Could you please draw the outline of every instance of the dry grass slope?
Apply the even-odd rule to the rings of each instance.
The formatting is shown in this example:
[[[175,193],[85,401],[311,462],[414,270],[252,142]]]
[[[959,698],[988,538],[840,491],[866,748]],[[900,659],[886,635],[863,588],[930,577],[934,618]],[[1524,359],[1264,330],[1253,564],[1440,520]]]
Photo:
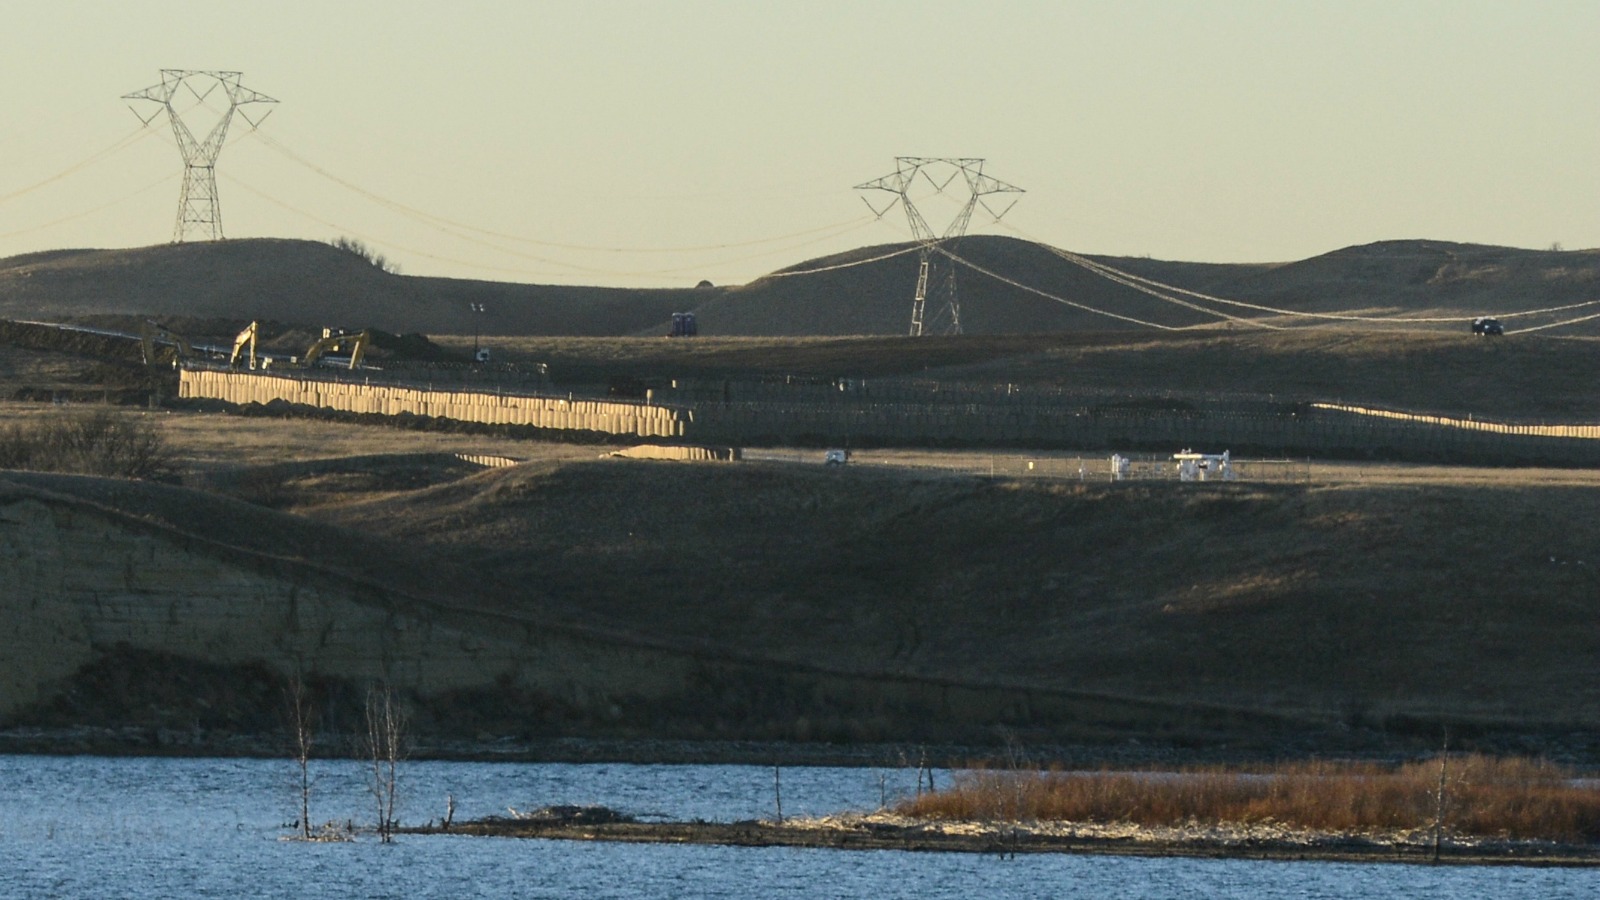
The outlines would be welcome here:
[[[953,787],[904,800],[895,811],[915,817],[970,821],[1050,821],[1136,824],[1141,826],[1273,824],[1336,834],[1426,830],[1438,821],[1449,834],[1524,840],[1590,842],[1600,839],[1600,788],[1575,780],[1576,772],[1540,760],[1471,755],[1421,760],[1396,767],[1338,762],[1287,763],[1261,770],[1190,769],[1175,773],[1102,772],[1080,773],[982,770],[959,775]],[[1442,809],[1439,794],[1441,776],[1445,782]]]
[[[1034,484],[888,473],[607,460],[525,466],[387,498],[310,511],[325,522],[381,532],[398,546],[424,548],[462,570],[483,573],[482,593],[560,620],[828,668],[1068,689],[1278,712],[1352,729],[1436,738],[1440,721],[1468,732],[1514,724],[1560,729],[1600,718],[1600,690],[1587,665],[1600,651],[1600,635],[1580,625],[1600,616],[1595,533],[1600,501],[1588,488],[1306,487]]]

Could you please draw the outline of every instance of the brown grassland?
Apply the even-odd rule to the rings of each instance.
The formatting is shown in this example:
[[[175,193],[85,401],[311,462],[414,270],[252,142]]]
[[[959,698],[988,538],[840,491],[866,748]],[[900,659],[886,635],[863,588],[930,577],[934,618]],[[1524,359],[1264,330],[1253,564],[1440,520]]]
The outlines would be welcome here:
[[[988,822],[1053,821],[1150,826],[1267,824],[1328,833],[1414,832],[1438,826],[1448,834],[1477,837],[1586,843],[1600,839],[1600,786],[1576,780],[1574,771],[1536,759],[1459,755],[1394,765],[1321,761],[1283,763],[1268,767],[1192,768],[1154,773],[981,770],[960,773],[952,787],[907,798],[893,809],[898,813],[916,818]]]
[[[863,451],[863,464],[840,471],[782,464],[682,465],[599,459],[608,447],[180,410],[128,413],[156,423],[184,480],[348,532],[369,570],[473,572],[473,600],[521,615],[824,668],[1088,691],[1105,696],[1271,713],[1331,735],[1331,743],[1434,745],[1445,722],[1484,748],[1516,749],[1522,733],[1555,735],[1560,752],[1586,756],[1588,724],[1600,719],[1596,617],[1600,501],[1594,472],[1315,462],[1311,485],[1104,484],[953,477],[932,466],[951,454],[924,450]],[[1084,358],[1047,376],[1094,369],[1108,382],[1163,368],[1161,347],[1112,336],[959,341],[738,339],[690,346],[646,340],[529,340],[525,352],[577,371],[670,372],[694,359],[706,371],[849,371],[850,360],[874,360],[885,371],[963,371],[1056,351],[1040,343],[1072,344]],[[1357,368],[1392,365],[1395,336],[1181,340],[1173,348],[1213,347],[1189,364],[1197,372],[1226,372],[1243,358],[1287,367],[1306,341],[1330,343]],[[1134,735],[1193,746],[1216,739],[1135,704],[1118,727],[1079,733],[1087,741]],[[894,737],[864,722],[763,723],[757,731],[775,737],[881,740]],[[1518,370],[1524,383],[1570,398],[1561,367],[1590,353],[1587,341],[1548,340],[1549,369]],[[31,351],[3,355],[19,384],[61,378],[58,357]],[[516,469],[482,472],[421,454],[492,453],[530,461]],[[1447,335],[1420,339],[1450,360],[1483,357],[1484,344]],[[6,421],[58,416],[49,404],[0,405]],[[1303,362],[1305,384],[1336,383],[1344,367]],[[1514,408],[1517,399],[1504,391],[1480,401],[1497,413]],[[1255,753],[1285,747],[1273,736],[1254,741]]]
[[[615,446],[541,442],[491,434],[209,412],[174,406],[126,411],[161,434],[177,479],[212,495],[150,487],[99,489],[99,500],[248,548],[312,546],[365,572],[428,573],[442,592],[508,614],[656,642],[838,672],[1080,692],[1127,703],[1121,717],[1068,733],[1044,729],[1023,739],[1231,748],[1255,757],[1434,748],[1445,726],[1469,749],[1545,752],[1593,765],[1600,719],[1600,491],[1595,471],[1313,460],[1310,484],[1089,483],[950,474],[951,453],[917,447],[862,450],[856,466],[671,464],[600,458]],[[520,305],[483,329],[497,362],[547,363],[556,389],[597,394],[615,377],[717,380],[787,375],[1011,384],[1144,395],[1249,394],[1289,402],[1331,400],[1517,422],[1600,423],[1600,396],[1591,388],[1600,339],[1546,331],[1486,341],[1453,324],[1435,332],[1328,326],[1280,332],[1211,327],[1173,333],[1092,330],[1086,319],[1044,327],[1022,312],[963,337],[898,338],[906,307],[902,273],[883,269],[866,336],[801,334],[791,326],[811,316],[843,316],[858,296],[843,287],[795,293],[782,278],[708,293],[576,292],[398,278],[292,242],[240,243],[199,249],[48,254],[0,266],[0,311],[36,318],[59,306],[85,316],[129,315],[105,281],[127,268],[129,303],[154,304],[194,289],[194,336],[226,341],[242,322],[277,315],[289,335],[320,327],[294,260],[345,304],[339,324],[426,328],[458,356],[474,344],[462,297]],[[1357,249],[1286,266],[1212,268],[1123,261],[1203,290],[1235,289],[1278,302],[1308,284],[1328,290],[1305,304],[1329,310],[1396,273],[1410,273],[1364,307],[1465,316],[1498,301],[1507,271],[1550,292],[1526,303],[1585,299],[1594,281],[1595,254],[1529,254],[1412,244]],[[0,427],[62,416],[45,398],[128,398],[165,381],[138,368],[136,350],[69,344],[0,348]],[[701,734],[849,742],[900,739],[879,722],[790,716],[780,708],[751,710],[744,722],[707,722]],[[744,322],[739,333],[676,342],[648,336],[681,303],[705,304],[705,324]],[[1281,730],[1195,727],[1212,712],[1271,716]],[[461,452],[523,459],[512,469],[482,471],[452,458]],[[1004,241],[986,243],[989,253],[1037,253]],[[275,310],[249,306],[274,297],[299,298]],[[210,291],[205,275],[236,271]],[[954,737],[993,743],[993,733]]]

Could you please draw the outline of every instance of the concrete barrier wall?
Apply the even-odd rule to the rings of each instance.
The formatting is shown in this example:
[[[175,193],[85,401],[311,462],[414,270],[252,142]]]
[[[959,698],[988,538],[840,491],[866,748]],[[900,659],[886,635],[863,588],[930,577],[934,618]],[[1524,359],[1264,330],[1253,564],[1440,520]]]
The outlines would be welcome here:
[[[1310,405],[1317,409],[1348,413],[1390,420],[1506,435],[1569,438],[1589,440],[1600,439],[1600,425],[1570,425],[1510,424],[1474,419],[1464,419],[1441,416],[1415,414],[1372,408],[1329,403],[1314,403]]]
[[[277,400],[299,405],[363,414],[431,416],[485,424],[500,424],[666,438],[684,437],[687,415],[680,408],[641,403],[570,399],[481,392],[429,390],[396,385],[354,383],[222,370],[184,370],[180,376],[179,398],[213,399],[238,404],[265,404]]]
[[[434,390],[223,371],[183,371],[179,396],[262,403],[274,400],[361,413],[427,415],[467,421],[694,441],[701,444],[802,443],[823,441],[844,445],[952,443],[1118,450],[1197,447],[1289,455],[1377,453],[1403,458],[1509,463],[1600,464],[1600,425],[1511,425],[1324,404],[1246,404],[1169,408],[1085,404],[997,391],[985,399],[976,393],[944,390],[940,394],[962,402],[872,402],[836,389],[825,400],[786,402],[704,401],[674,405]]]
[[[623,458],[684,461],[731,461],[741,459],[740,448],[689,446],[672,445],[668,446],[642,445],[617,451],[606,455]]]
[[[520,460],[508,457],[493,455],[458,453],[454,455],[462,461],[487,468],[502,468],[513,467],[519,464]]]

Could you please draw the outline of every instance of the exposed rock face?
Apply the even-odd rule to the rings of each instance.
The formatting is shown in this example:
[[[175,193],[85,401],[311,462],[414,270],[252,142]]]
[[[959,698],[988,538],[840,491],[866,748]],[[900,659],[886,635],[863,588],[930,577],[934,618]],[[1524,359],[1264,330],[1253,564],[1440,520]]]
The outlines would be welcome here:
[[[430,706],[441,727],[478,728],[488,721],[525,728],[527,716],[557,715],[578,729],[622,734],[865,740],[916,739],[999,723],[1054,722],[1113,715],[1123,702],[1091,697],[880,675],[828,672],[544,624],[535,617],[471,606],[470,586],[449,597],[423,597],[394,582],[348,574],[356,566],[348,548],[317,555],[314,541],[258,539],[249,549],[216,538],[245,541],[272,524],[267,513],[241,504],[218,515],[210,505],[233,502],[165,488],[98,479],[13,473],[0,481],[0,724],[67,695],[90,666],[100,673],[126,659],[164,659],[354,684],[384,682]],[[217,522],[229,515],[263,517],[221,536]],[[172,526],[174,510],[188,509],[201,536]],[[315,560],[279,555],[297,541]],[[83,498],[114,496],[117,509]],[[153,677],[148,671],[128,671],[125,680]],[[105,698],[78,707],[105,710]],[[146,516],[124,512],[148,503]]]
[[[263,662],[282,672],[361,681],[381,679],[421,695],[499,685],[540,692],[580,708],[607,706],[617,697],[641,700],[684,689],[691,661],[681,654],[600,642],[518,621],[426,603],[298,561],[264,558],[84,502],[24,488],[0,491],[0,692],[0,718],[43,700],[104,647],[126,646],[226,665]]]

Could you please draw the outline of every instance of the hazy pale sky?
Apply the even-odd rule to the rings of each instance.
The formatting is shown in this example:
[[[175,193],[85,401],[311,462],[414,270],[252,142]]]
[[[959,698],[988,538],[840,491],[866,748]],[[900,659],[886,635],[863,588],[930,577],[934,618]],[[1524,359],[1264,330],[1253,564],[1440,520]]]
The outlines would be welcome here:
[[[145,132],[120,96],[158,83],[162,68],[239,70],[245,86],[280,100],[257,133],[237,118],[216,170],[228,237],[360,238],[412,274],[538,282],[669,286],[740,282],[817,255],[909,236],[900,210],[875,221],[853,186],[892,172],[896,156],[985,157],[987,173],[1027,190],[1001,224],[978,212],[971,231],[1019,235],[1076,251],[1204,261],[1286,261],[1380,239],[1424,238],[1530,247],[1600,248],[1600,1],[1508,2],[1267,2],[1263,0],[979,3],[819,0],[781,5],[715,0],[660,2],[190,2],[22,3],[0,33],[7,113],[0,137],[0,256],[54,248],[145,246],[171,240],[183,165],[164,118]],[[937,230],[954,209],[943,197],[916,197]],[[186,110],[201,131],[213,113]]]

